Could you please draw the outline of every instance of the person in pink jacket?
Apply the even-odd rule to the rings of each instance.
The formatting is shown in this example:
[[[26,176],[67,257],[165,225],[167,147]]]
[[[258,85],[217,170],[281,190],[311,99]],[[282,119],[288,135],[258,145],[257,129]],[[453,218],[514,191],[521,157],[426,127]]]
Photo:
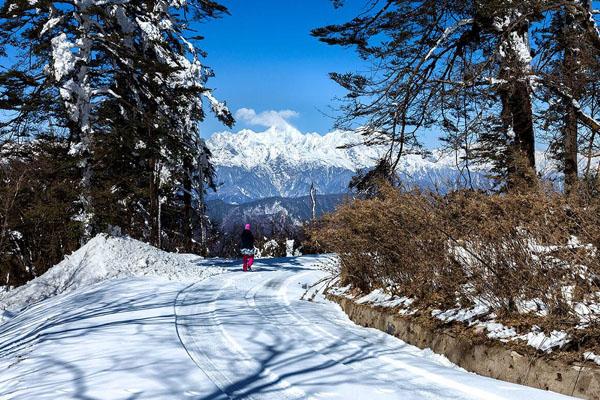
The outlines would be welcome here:
[[[251,224],[246,224],[244,230],[241,235],[241,244],[240,242],[241,253],[243,257],[243,271],[252,271],[252,266],[254,259],[254,237],[251,231]]]

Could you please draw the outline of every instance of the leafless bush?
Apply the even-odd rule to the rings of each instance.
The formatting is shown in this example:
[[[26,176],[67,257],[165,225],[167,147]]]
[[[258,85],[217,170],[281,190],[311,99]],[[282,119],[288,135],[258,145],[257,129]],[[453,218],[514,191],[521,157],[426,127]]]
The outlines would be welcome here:
[[[445,196],[415,191],[404,192],[385,186],[376,198],[348,203],[326,218],[311,232],[311,240],[326,250],[339,254],[342,266],[342,280],[366,291],[382,286],[395,294],[410,295],[425,307],[469,307],[475,300],[487,303],[495,313],[508,318],[530,315],[541,317],[549,325],[566,327],[581,323],[581,307],[598,302],[600,267],[600,259],[597,250],[600,240],[599,203],[542,191],[507,194],[488,194],[471,191],[458,191]]]

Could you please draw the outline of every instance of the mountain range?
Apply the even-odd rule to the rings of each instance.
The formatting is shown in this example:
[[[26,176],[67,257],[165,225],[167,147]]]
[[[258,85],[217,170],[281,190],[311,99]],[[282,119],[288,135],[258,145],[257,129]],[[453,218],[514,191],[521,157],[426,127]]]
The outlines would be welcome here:
[[[309,195],[312,185],[316,189],[317,201],[317,216],[334,210],[348,194],[348,185],[352,177],[359,171],[373,167],[388,148],[362,145],[362,136],[353,132],[337,130],[321,135],[314,133],[302,133],[291,125],[273,126],[262,132],[245,129],[235,133],[229,132],[216,133],[206,141],[213,155],[212,160],[216,170],[219,187],[217,191],[208,195],[208,212],[214,222],[218,222],[225,227],[234,226],[243,222],[262,221],[265,226],[273,223],[298,225],[312,217]],[[474,188],[485,189],[492,187],[486,175],[488,168],[481,166],[472,168],[467,172],[458,168],[455,154],[433,149],[429,156],[407,155],[402,158],[397,170],[400,178],[405,185],[444,192],[459,187],[467,187],[469,182]],[[560,187],[560,177],[557,178],[556,167],[541,151],[536,153],[538,171],[542,176],[555,180]]]
[[[319,195],[341,194],[347,192],[350,180],[358,171],[373,167],[384,153],[386,148],[361,145],[361,137],[356,133],[338,130],[322,135],[314,133],[303,134],[294,129],[283,130],[270,127],[266,132],[257,132],[250,130],[243,130],[237,133],[225,132],[215,134],[206,142],[213,154],[212,160],[216,169],[219,189],[216,193],[208,195],[210,200],[220,200],[232,204],[241,204],[267,198],[296,198],[308,195],[312,184]],[[403,158],[398,169],[401,179],[416,186],[430,188],[456,186],[461,179],[461,172],[457,169],[454,157],[434,150],[431,156],[424,158],[419,155],[409,155]],[[473,169],[471,178],[477,187],[486,183],[480,170]]]
[[[217,174],[218,190],[208,195],[207,204],[209,217],[225,231],[238,228],[242,223],[251,222],[261,226],[261,230],[266,232],[288,226],[298,226],[312,217],[311,186],[316,189],[316,217],[334,210],[348,194],[348,185],[352,177],[359,171],[373,167],[387,149],[383,147],[366,146],[361,144],[362,137],[356,133],[338,130],[322,135],[314,133],[303,134],[292,126],[272,126],[263,132],[246,129],[235,133],[229,132],[215,133],[207,142]],[[400,177],[407,184],[431,189],[453,187],[464,178],[456,167],[454,157],[435,150],[427,159],[417,155],[409,155],[403,158],[398,169]],[[476,186],[483,186],[488,183],[480,171],[473,169],[471,179]]]
[[[222,230],[227,231],[239,228],[246,222],[260,225],[262,233],[270,233],[285,227],[299,226],[312,218],[312,201],[309,195],[304,197],[287,198],[279,197],[267,198],[241,204],[233,204],[227,203],[222,200],[212,200],[207,202],[208,215],[211,221],[219,223]],[[346,196],[341,194],[331,194],[329,195],[318,195],[315,199],[315,216],[320,217],[326,213],[334,211],[337,206],[343,202]]]

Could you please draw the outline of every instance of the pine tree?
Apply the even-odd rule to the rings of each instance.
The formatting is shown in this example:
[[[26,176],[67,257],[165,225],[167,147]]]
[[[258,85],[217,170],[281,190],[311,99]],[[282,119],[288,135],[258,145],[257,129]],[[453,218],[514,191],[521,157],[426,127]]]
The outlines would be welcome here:
[[[198,145],[198,123],[204,119],[204,101],[208,102],[211,109],[226,125],[232,126],[233,120],[225,105],[216,100],[206,85],[213,72],[201,64],[199,57],[204,53],[196,49],[188,29],[190,18],[197,20],[215,17],[227,12],[224,6],[210,0],[168,1],[77,1],[65,7],[61,2],[9,0],[0,8],[0,49],[17,53],[17,61],[0,73],[1,107],[16,116],[3,122],[5,129],[16,130],[25,122],[56,126],[64,129],[71,143],[71,154],[79,158],[81,173],[80,219],[85,227],[85,238],[114,218],[106,214],[121,207],[119,203],[134,205],[144,223],[141,235],[157,244],[161,241],[160,216],[162,199],[178,189],[165,187],[164,176],[178,176],[170,182],[181,189],[187,175],[197,184],[197,175],[204,182],[210,182],[206,175],[210,170],[209,156],[205,146]],[[120,164],[129,168],[124,170],[111,169],[109,165],[116,157]],[[126,219],[138,233],[139,218],[132,216]],[[114,146],[125,154],[111,156],[110,151],[102,146]],[[100,202],[103,208],[101,218],[95,204]],[[184,218],[191,224],[190,212],[184,211]],[[139,197],[143,192],[146,198],[143,202]]]
[[[596,48],[594,35],[590,37],[586,24],[591,15],[591,1],[576,1],[565,3],[554,13],[550,26],[540,31],[538,45],[542,50],[539,63],[547,67],[540,70],[541,81],[545,89],[541,97],[549,106],[543,111],[544,121],[543,129],[549,133],[550,147],[550,155],[556,160],[564,176],[565,191],[569,193],[576,187],[578,180],[578,159],[582,128],[592,129],[592,133],[598,129],[588,125],[581,114],[592,98],[597,97],[598,93],[595,87],[595,73],[599,66],[600,48]]]

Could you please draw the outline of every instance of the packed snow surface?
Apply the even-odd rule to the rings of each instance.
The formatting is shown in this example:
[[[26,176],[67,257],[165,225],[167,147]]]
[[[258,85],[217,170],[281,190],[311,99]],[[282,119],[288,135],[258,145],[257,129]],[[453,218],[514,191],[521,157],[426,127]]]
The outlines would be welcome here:
[[[148,248],[132,240],[97,238],[86,250],[87,257],[78,252],[54,269],[68,272],[77,286],[30,306],[0,326],[0,398],[5,399],[318,399],[424,399],[547,400],[568,398],[560,395],[478,376],[464,371],[430,350],[421,350],[377,330],[360,327],[352,323],[337,305],[326,300],[320,293],[329,276],[322,267],[330,260],[324,256],[257,260],[252,273],[242,273],[237,261],[209,260],[197,263],[189,256],[168,255]],[[41,290],[44,282],[57,283],[59,274],[52,270],[53,279],[40,279],[37,288]],[[373,295],[369,302],[389,301]],[[76,265],[86,278],[77,278]]]

